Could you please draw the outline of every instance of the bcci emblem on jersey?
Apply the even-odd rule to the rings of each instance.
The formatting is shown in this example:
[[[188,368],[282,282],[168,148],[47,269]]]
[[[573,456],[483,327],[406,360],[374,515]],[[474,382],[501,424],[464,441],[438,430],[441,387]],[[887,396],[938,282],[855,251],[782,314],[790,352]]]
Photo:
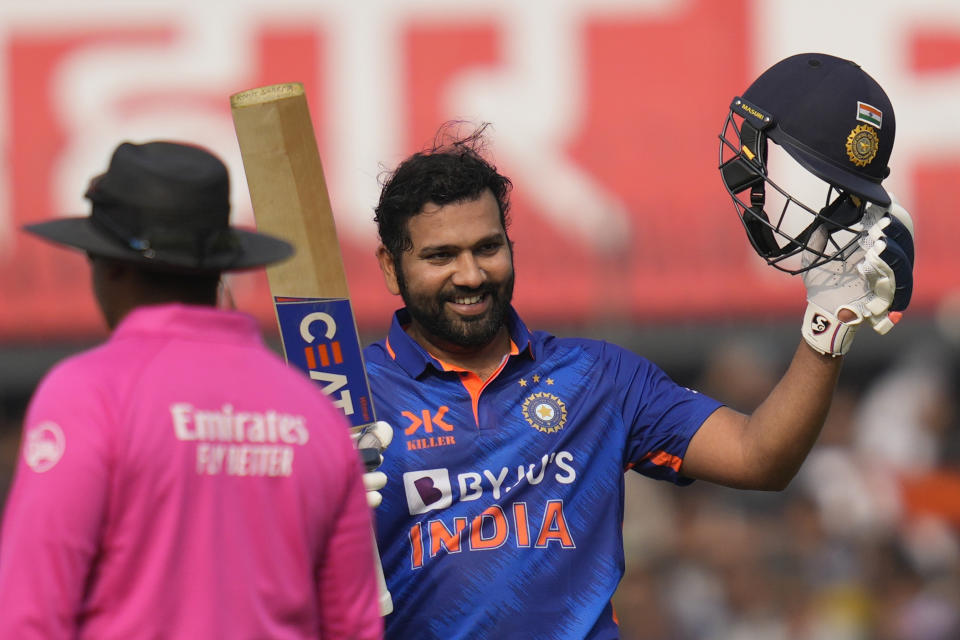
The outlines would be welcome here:
[[[555,395],[544,392],[537,392],[527,397],[522,406],[522,411],[525,419],[533,428],[545,433],[554,433],[563,428],[567,418],[567,412],[565,404]]]

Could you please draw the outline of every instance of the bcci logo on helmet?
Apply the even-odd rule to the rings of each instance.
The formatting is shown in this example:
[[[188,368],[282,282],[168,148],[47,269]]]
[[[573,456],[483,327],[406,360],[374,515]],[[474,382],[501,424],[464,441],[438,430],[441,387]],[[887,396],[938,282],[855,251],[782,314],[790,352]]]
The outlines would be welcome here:
[[[866,125],[859,125],[851,131],[846,141],[846,149],[848,157],[854,164],[860,167],[864,167],[870,163],[876,157],[879,146],[879,138],[875,129]]]
[[[553,394],[542,392],[537,392],[527,397],[522,406],[522,412],[527,422],[536,429],[545,433],[554,433],[563,428],[567,418],[567,410],[563,401]]]

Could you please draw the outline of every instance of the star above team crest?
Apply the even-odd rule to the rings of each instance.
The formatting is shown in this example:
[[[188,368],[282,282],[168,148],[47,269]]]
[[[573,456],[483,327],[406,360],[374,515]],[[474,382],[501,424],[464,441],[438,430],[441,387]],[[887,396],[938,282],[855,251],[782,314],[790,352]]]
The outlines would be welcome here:
[[[540,383],[542,378],[539,374],[535,374],[531,376],[532,383]],[[518,384],[522,387],[526,387],[529,384],[527,380],[523,378],[518,380]],[[546,378],[544,381],[547,385],[551,386],[555,384],[555,381],[551,378]]]

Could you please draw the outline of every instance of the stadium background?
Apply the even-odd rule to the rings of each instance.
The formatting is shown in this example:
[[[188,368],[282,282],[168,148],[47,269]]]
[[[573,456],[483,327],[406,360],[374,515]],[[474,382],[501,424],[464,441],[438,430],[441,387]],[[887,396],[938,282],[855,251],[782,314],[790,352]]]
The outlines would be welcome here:
[[[375,264],[373,213],[380,172],[428,142],[438,125],[449,118],[491,122],[491,157],[515,183],[512,236],[516,244],[517,307],[533,327],[612,340],[651,358],[677,379],[748,411],[765,395],[797,344],[804,297],[801,281],[766,267],[750,249],[717,173],[717,137],[731,99],[767,66],[792,53],[822,51],[857,61],[886,88],[896,109],[897,135],[888,185],[913,214],[918,227],[915,299],[902,324],[884,338],[862,331],[847,361],[827,430],[800,476],[785,494],[734,492],[698,484],[683,490],[628,476],[627,576],[616,598],[626,638],[960,638],[960,452],[957,367],[960,342],[960,227],[956,212],[960,179],[960,5],[950,0],[877,1],[707,0],[406,1],[74,2],[1,0],[0,9],[0,496],[5,495],[25,404],[38,379],[56,360],[103,339],[106,334],[93,306],[83,256],[46,245],[17,231],[24,222],[86,212],[83,190],[120,140],[185,139],[219,152],[231,168],[235,224],[253,224],[228,105],[229,94],[258,85],[299,80],[306,85],[364,340],[379,338],[397,302],[386,293]],[[264,276],[243,273],[228,280],[236,304],[260,317],[267,339],[277,344]]]

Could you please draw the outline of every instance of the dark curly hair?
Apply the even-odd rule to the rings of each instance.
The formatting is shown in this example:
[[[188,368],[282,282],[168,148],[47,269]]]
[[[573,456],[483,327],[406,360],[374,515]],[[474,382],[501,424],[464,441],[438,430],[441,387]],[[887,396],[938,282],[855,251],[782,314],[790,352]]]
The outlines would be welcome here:
[[[428,202],[442,206],[477,199],[487,188],[492,192],[498,204],[501,222],[506,233],[509,223],[509,195],[513,185],[508,178],[498,173],[495,166],[483,157],[486,140],[484,134],[490,123],[483,123],[467,136],[459,136],[459,129],[464,123],[453,120],[441,126],[430,148],[413,154],[401,162],[394,171],[385,175],[379,202],[374,211],[380,240],[398,264],[403,252],[413,249],[406,221],[419,213]]]

